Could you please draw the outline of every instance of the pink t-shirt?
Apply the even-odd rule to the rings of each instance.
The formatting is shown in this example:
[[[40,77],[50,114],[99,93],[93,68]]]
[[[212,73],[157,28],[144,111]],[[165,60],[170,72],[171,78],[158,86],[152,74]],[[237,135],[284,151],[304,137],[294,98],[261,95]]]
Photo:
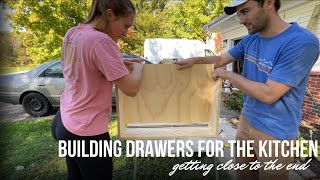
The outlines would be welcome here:
[[[62,51],[62,65],[65,81],[65,86],[64,91],[61,97],[60,109],[63,123],[67,130],[74,134],[81,136],[93,136],[105,133],[108,131],[108,124],[110,115],[112,111],[112,91],[113,81],[122,77],[129,73],[122,61],[122,57],[119,49],[116,43],[106,34],[95,30],[91,25],[85,24],[79,24],[78,26],[71,29],[65,34]]]

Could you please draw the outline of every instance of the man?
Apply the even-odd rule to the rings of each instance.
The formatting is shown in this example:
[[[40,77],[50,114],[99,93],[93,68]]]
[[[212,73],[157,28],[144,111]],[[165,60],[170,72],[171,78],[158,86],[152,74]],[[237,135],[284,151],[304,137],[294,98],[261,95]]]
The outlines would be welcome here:
[[[275,152],[281,152],[280,149],[275,150],[272,145],[272,157],[258,157],[258,140],[295,140],[298,136],[298,130],[302,114],[302,104],[304,97],[309,74],[319,55],[319,42],[318,38],[308,31],[300,27],[295,23],[288,24],[281,19],[278,13],[281,4],[279,0],[235,0],[224,8],[225,13],[229,15],[236,13],[236,19],[247,28],[249,35],[245,36],[236,46],[220,56],[190,58],[174,63],[179,65],[177,69],[183,69],[191,66],[196,63],[201,64],[214,64],[216,68],[212,74],[214,81],[218,78],[227,79],[244,93],[244,104],[236,137],[237,140],[254,140],[253,148],[255,156],[254,158],[244,157],[236,157],[237,163],[244,163],[248,164],[257,160],[262,163],[278,159],[276,163],[288,164],[293,162],[293,157],[275,157]],[[270,171],[264,171],[262,167],[257,171],[250,171],[248,169],[241,171],[237,171],[237,175],[238,179],[269,179],[273,178],[282,179],[288,179],[288,171],[283,168],[280,170]],[[244,60],[243,74],[239,75],[218,67],[220,67],[237,60]]]

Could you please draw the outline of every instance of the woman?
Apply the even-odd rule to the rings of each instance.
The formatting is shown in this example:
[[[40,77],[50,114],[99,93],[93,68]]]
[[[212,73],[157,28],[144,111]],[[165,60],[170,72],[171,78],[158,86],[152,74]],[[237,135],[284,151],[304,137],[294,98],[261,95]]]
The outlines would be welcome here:
[[[129,96],[135,96],[140,87],[143,64],[140,60],[135,60],[123,62],[122,57],[116,42],[122,37],[127,35],[128,28],[132,26],[135,16],[135,9],[130,0],[94,0],[86,22],[70,29],[66,34],[64,38],[62,50],[62,67],[65,79],[65,88],[61,98],[60,109],[55,118],[53,125],[53,133],[56,138],[60,140],[85,140],[87,151],[89,148],[88,140],[111,140],[108,131],[108,122],[112,109],[112,90],[113,82],[124,93]],[[107,157],[95,158],[71,157],[67,156],[66,160],[68,171],[68,179],[112,179],[112,157]],[[126,65],[130,69],[130,73],[127,69]]]

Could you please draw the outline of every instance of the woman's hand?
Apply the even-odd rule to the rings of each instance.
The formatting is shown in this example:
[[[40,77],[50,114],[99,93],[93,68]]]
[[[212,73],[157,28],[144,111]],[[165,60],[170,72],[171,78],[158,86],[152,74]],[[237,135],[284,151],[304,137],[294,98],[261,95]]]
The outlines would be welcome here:
[[[127,58],[123,60],[123,62],[127,68],[127,69],[132,71],[134,68],[139,68],[139,66],[142,66],[143,68],[143,64],[144,60],[137,58]]]

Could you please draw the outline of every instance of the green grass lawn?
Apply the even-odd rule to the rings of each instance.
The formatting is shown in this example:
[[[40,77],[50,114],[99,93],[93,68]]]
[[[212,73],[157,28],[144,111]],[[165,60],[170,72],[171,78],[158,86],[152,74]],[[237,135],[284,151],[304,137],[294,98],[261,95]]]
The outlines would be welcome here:
[[[66,179],[66,169],[65,158],[58,158],[58,143],[52,138],[50,128],[51,124],[51,120],[44,118],[40,118],[30,121],[0,122],[1,131],[0,132],[1,137],[0,140],[0,157],[1,161],[0,166],[0,179]],[[196,161],[192,158],[137,158],[138,165],[137,174],[137,179],[169,179],[168,173],[172,171],[172,167],[176,164],[181,164],[191,160]],[[114,179],[133,179],[134,158],[123,156],[114,159]],[[175,179],[211,179],[215,178],[214,171],[214,167],[206,177],[202,176],[203,171],[178,171],[170,178]],[[116,119],[115,117],[111,119],[109,131],[113,140],[117,138],[117,128]],[[199,160],[204,164],[214,164],[214,158],[204,158]],[[220,179],[230,179],[225,172],[220,171],[219,174]],[[125,144],[124,140],[122,144]]]

